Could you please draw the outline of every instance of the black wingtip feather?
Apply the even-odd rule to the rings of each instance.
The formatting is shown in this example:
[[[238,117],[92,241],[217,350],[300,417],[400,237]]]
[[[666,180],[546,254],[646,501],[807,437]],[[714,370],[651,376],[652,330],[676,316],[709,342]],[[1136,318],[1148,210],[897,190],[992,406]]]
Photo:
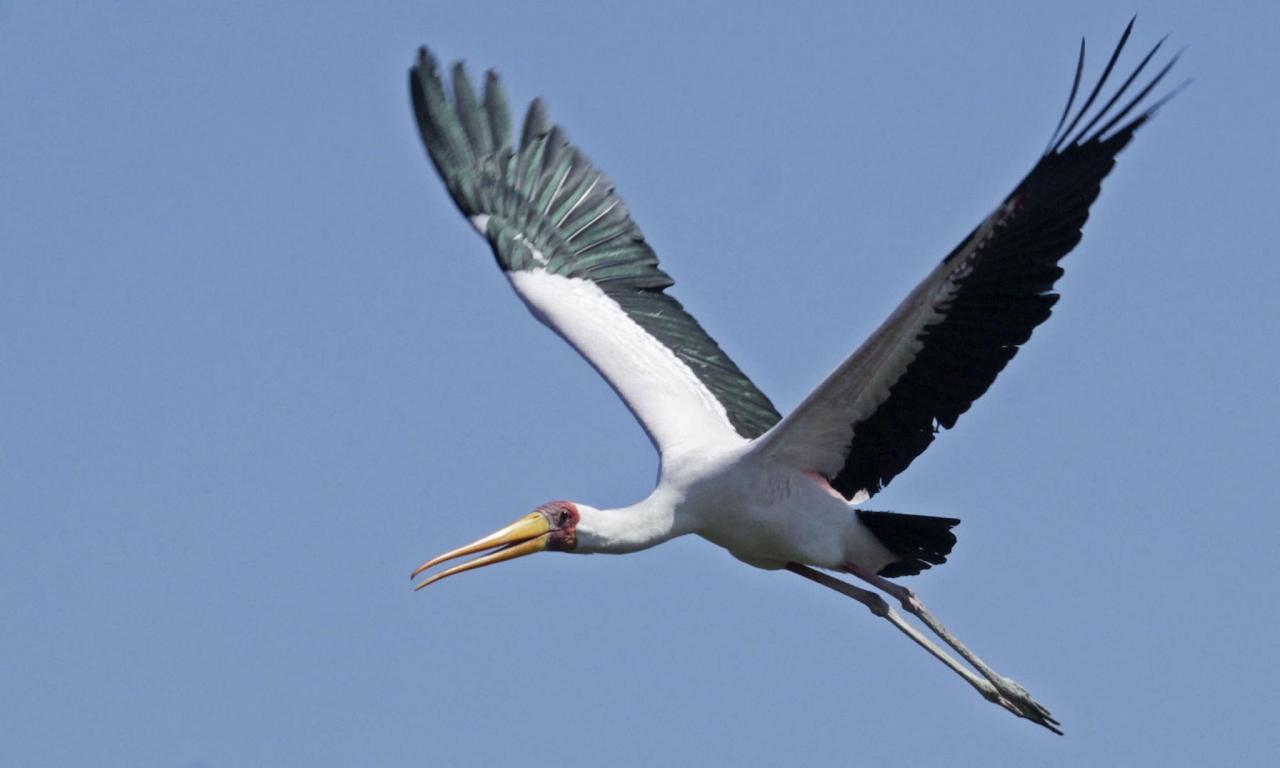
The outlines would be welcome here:
[[[1114,68],[1124,47],[1128,40],[1132,31],[1134,21],[1132,18],[1124,31],[1116,47],[1112,53],[1098,81],[1080,109],[1070,123],[1059,140],[1059,144],[1054,146],[1053,152],[1059,151],[1061,144],[1072,132],[1082,117],[1086,114],[1101,91]]]
[[[1080,44],[1080,48],[1077,60],[1076,68],[1069,96],[1058,123],[1055,128],[1045,149],[1042,154],[1048,154],[1056,144],[1059,134],[1069,115],[1079,88],[1082,76],[1086,47],[1086,40],[1082,38]]]
[[[1127,91],[1160,45],[1150,52],[1095,115],[1092,108],[1130,35],[1131,22],[1109,60],[1100,79],[1078,111],[1073,109],[1083,69],[1083,44],[1067,106],[1047,152],[999,208],[944,259],[941,268],[953,289],[933,307],[943,318],[926,326],[916,338],[924,344],[892,383],[886,401],[853,425],[853,435],[843,466],[828,480],[846,498],[880,491],[930,445],[939,427],[948,428],[985,392],[1037,326],[1046,320],[1059,296],[1051,289],[1061,270],[1057,263],[1078,244],[1091,207],[1117,156],[1143,124],[1183,86],[1130,117],[1178,60],[1177,55],[1131,98]]]
[[[1159,50],[1167,39],[1167,35],[1157,42],[1107,102],[1084,127],[1079,130],[1075,137],[1069,144],[1078,144],[1109,111],[1125,92],[1132,83],[1136,79]],[[1173,58],[1176,62],[1177,55]]]
[[[1128,24],[1089,96],[1063,129],[1063,118],[1059,122],[1045,153],[1046,157],[1063,153],[1071,148],[1095,141],[1109,141],[1112,137],[1112,129],[1117,134],[1127,131],[1134,131],[1154,114],[1154,110],[1166,102],[1173,94],[1163,97],[1128,123],[1116,129],[1117,125],[1159,84],[1181,55],[1180,51],[1117,113],[1111,115],[1111,110],[1127,91],[1167,39],[1167,35],[1159,40],[1144,57],[1116,91],[1078,132],[1076,128],[1089,112],[1112,72],[1131,34],[1136,18],[1136,14]],[[1078,88],[1083,62],[1083,45],[1064,116],[1070,112]],[[1102,120],[1107,120],[1102,127],[1094,131],[1094,126]]]
[[[1100,140],[1108,143],[1121,134],[1130,134],[1152,117],[1154,113],[1151,108],[1145,110],[1127,124],[1117,129],[1112,134],[1112,129],[1122,120],[1160,83],[1180,58],[1182,52],[1178,52],[1161,70],[1158,74],[1113,117],[1094,134],[1089,140]],[[1154,106],[1158,107],[1168,101],[1167,97],[1157,100]],[[1123,140],[1127,142],[1127,137]]]

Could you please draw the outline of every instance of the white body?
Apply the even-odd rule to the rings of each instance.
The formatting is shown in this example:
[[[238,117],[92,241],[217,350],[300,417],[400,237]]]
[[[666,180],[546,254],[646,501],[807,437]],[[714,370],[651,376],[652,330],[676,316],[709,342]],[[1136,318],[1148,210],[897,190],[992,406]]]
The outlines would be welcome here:
[[[767,464],[751,453],[749,441],[741,440],[679,455],[674,461],[664,461],[659,483],[649,498],[629,507],[613,510],[599,510],[579,504],[578,551],[616,553],[636,551],[691,532],[728,550],[734,557],[757,567],[775,569],[794,562],[839,570],[853,562],[874,573],[895,559],[858,519],[854,506],[839,496],[818,474]]]
[[[789,422],[785,420],[758,440],[748,441],[734,432],[723,407],[681,360],[633,321],[591,281],[566,278],[539,270],[508,274],[513,286],[535,316],[564,337],[612,384],[646,430],[662,457],[658,487],[640,503],[622,509],[600,510],[580,503],[577,552],[628,553],[692,532],[720,546],[744,562],[764,568],[780,568],[791,562],[839,569],[852,562],[874,573],[895,558],[857,518],[854,504],[841,497],[813,467],[789,460],[800,451],[782,452],[769,437]],[[795,446],[812,433],[803,422],[791,428],[785,446]],[[807,404],[807,411],[823,409],[825,401]]]

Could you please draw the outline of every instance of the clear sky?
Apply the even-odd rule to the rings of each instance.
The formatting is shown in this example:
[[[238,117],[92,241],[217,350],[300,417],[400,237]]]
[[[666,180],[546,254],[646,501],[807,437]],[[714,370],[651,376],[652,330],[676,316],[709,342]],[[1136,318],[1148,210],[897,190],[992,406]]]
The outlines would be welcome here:
[[[602,3],[76,3],[0,2],[0,764],[8,766],[701,765],[1264,765],[1279,748],[1276,479],[1280,474],[1276,209],[1280,5],[1109,2],[993,5]],[[409,570],[556,497],[621,506],[649,492],[657,464],[649,443],[607,386],[520,305],[426,163],[407,102],[405,74],[417,45],[502,72],[515,111],[535,95],[618,185],[689,308],[785,413],[809,391],[1030,168],[1060,113],[1082,34],[1089,38],[1093,74],[1136,9],[1133,57],[1167,32],[1188,51],[1172,79],[1197,78],[1120,157],[1060,285],[1063,301],[989,393],[870,507],[963,518],[952,561],[910,581],[945,623],[1054,710],[1068,734],[1060,739],[998,710],[860,606],[788,574],[753,570],[693,536],[629,557],[541,555],[410,592]]]

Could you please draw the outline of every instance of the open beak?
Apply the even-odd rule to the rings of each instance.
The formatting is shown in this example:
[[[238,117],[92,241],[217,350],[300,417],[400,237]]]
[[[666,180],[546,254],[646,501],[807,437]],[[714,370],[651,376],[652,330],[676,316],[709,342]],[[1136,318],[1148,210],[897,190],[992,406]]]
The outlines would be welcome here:
[[[430,577],[413,588],[417,591],[450,575],[538,552],[546,549],[552,528],[546,516],[538,512],[532,512],[513,523],[468,545],[448,552],[425,562],[413,571],[411,579],[439,564],[456,558],[489,550],[495,550],[485,555],[447,569]]]

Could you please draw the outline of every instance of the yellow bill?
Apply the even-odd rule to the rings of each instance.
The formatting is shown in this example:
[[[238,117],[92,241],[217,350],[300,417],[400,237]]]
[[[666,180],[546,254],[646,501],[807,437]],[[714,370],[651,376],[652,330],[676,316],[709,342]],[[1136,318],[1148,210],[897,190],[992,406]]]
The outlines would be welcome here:
[[[411,575],[411,580],[432,567],[453,559],[490,550],[496,550],[473,560],[451,567],[432,576],[414,587],[415,591],[454,574],[545,550],[552,527],[545,515],[535,511],[507,526],[470,544],[428,560],[415,569]]]

